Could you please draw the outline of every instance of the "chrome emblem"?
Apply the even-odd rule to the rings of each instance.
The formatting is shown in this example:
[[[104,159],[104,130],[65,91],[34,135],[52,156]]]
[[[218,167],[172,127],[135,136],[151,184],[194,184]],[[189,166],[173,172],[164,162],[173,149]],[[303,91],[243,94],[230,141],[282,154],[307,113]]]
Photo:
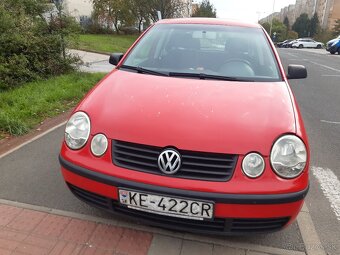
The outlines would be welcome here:
[[[159,168],[163,173],[168,174],[175,174],[179,169],[181,165],[181,159],[180,155],[177,151],[170,149],[166,149],[159,155],[158,160],[158,164]]]

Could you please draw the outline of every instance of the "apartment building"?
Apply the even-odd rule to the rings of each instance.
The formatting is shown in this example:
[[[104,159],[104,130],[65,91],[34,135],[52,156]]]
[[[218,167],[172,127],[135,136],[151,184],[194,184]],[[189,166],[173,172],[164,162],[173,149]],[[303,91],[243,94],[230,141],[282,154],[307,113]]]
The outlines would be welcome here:
[[[333,28],[336,20],[340,18],[340,0],[296,0],[296,4],[282,8],[280,12],[274,13],[260,20],[260,22],[266,22],[270,21],[272,17],[279,19],[282,23],[286,16],[289,21],[290,27],[294,23],[296,19],[303,13],[307,13],[310,19],[315,13],[317,13],[320,23],[321,28],[326,29],[326,28],[331,29]]]

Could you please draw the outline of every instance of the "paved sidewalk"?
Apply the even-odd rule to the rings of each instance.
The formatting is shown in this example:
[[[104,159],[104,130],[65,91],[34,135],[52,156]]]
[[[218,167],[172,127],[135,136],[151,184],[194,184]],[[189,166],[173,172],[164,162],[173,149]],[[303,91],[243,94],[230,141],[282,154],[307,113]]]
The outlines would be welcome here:
[[[40,255],[48,254],[59,255],[147,255],[219,255],[227,254],[234,255],[264,255],[268,254],[279,255],[302,255],[306,253],[275,248],[241,244],[243,248],[234,247],[238,245],[232,242],[228,243],[221,239],[210,237],[201,237],[189,234],[179,233],[137,225],[126,223],[121,224],[113,220],[111,224],[98,218],[88,217],[84,215],[72,214],[67,215],[67,212],[56,211],[45,208],[37,210],[27,208],[33,206],[12,202],[4,205],[2,201],[0,204],[0,254],[5,255],[10,254],[17,255],[21,254]],[[20,206],[10,205],[12,203]]]
[[[87,72],[103,72],[107,73],[113,70],[114,66],[109,63],[109,56],[105,54],[101,54],[84,51],[78,50],[69,49],[68,51],[73,55],[78,55],[82,61],[84,63],[83,64],[79,66],[80,71]]]

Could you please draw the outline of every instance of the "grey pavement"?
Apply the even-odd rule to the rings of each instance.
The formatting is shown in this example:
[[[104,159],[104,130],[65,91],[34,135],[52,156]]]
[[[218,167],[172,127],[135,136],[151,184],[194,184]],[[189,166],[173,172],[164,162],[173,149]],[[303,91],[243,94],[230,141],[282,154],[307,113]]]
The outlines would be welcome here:
[[[83,51],[79,50],[69,49],[68,52],[72,55],[79,56],[83,63],[78,66],[80,71],[87,72],[93,72],[91,73],[99,72],[103,72],[107,73],[113,70],[114,66],[110,64],[109,63],[109,56],[105,54],[101,54]]]

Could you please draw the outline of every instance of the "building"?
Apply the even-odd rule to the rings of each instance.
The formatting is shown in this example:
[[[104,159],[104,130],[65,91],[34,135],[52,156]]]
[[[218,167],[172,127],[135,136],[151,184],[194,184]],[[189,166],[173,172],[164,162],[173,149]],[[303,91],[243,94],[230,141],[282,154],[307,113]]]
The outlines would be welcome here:
[[[74,17],[79,21],[81,21],[83,19],[90,18],[93,10],[93,7],[92,0],[64,0],[64,6],[65,10],[69,15]]]
[[[336,20],[340,18],[340,0],[296,0],[296,2],[294,5],[290,5],[281,9],[282,10],[278,13],[271,14],[264,18],[260,20],[260,23],[266,22],[270,22],[272,17],[276,18],[283,22],[286,16],[288,18],[290,26],[292,26],[297,18],[303,13],[307,13],[308,17],[310,18],[316,13],[317,13],[320,23],[321,28],[326,29],[333,29]]]

